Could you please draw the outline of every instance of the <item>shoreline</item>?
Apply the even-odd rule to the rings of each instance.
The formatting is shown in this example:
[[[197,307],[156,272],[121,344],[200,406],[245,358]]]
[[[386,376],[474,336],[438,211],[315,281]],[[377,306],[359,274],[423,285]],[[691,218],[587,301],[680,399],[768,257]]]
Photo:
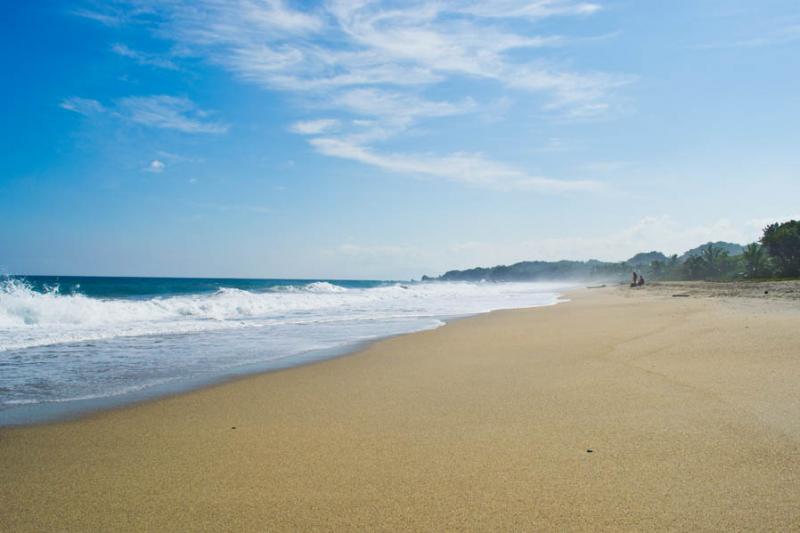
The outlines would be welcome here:
[[[612,288],[566,293],[572,300],[564,305],[498,311],[458,320],[440,328],[381,340],[347,356],[241,379],[65,422],[0,429],[0,464],[6,474],[0,495],[6,521],[13,530],[203,529],[272,530],[347,529],[413,530],[500,529],[618,530],[623,529],[792,529],[800,526],[800,473],[792,467],[800,447],[800,357],[796,326],[800,310],[757,300],[738,307],[712,298],[673,298],[659,293],[633,292]]]
[[[351,356],[366,350],[377,343],[397,337],[435,330],[454,322],[499,312],[553,306],[568,302],[567,293],[581,289],[572,288],[564,292],[556,292],[555,303],[522,308],[498,309],[480,313],[451,316],[433,317],[442,323],[433,327],[386,335],[350,342],[340,346],[288,355],[267,361],[233,368],[215,375],[155,385],[131,392],[96,398],[66,400],[21,405],[5,409],[5,414],[0,409],[0,431],[5,428],[25,428],[80,420],[107,412],[134,407],[148,403],[228,384],[254,376],[284,371],[291,368],[319,364],[328,360]]]

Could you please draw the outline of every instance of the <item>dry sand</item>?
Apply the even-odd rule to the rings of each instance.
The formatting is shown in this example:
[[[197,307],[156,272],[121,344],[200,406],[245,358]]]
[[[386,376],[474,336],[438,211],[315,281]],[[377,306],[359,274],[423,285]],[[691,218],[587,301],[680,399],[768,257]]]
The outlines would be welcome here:
[[[800,530],[800,306],[794,301],[725,300],[699,297],[672,298],[668,291],[633,291],[609,288],[575,293],[572,302],[548,308],[499,312],[455,322],[441,329],[389,339],[350,356],[242,380],[65,423],[0,431],[0,529],[8,531],[428,530],[782,530]]]

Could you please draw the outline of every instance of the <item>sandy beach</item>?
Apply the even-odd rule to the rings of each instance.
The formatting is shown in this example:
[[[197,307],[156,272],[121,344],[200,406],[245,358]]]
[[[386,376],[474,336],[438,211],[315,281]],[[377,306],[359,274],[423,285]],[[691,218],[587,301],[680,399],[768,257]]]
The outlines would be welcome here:
[[[708,295],[701,287],[661,287],[646,290],[610,288],[576,291],[569,302],[552,307],[497,312],[454,322],[440,329],[383,340],[356,354],[279,372],[257,375],[201,390],[61,423],[0,430],[0,531],[69,531],[542,530],[759,530],[784,531],[800,529],[800,304],[793,298],[758,297],[764,293]]]

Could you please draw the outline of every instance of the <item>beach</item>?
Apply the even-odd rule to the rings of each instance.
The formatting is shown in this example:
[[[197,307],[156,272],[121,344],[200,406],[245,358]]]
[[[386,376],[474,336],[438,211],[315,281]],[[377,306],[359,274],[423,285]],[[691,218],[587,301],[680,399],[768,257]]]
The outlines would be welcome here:
[[[643,290],[611,287],[570,292],[568,303],[530,309],[506,310],[454,321],[441,328],[389,338],[351,355],[275,372],[254,375],[207,388],[58,423],[0,430],[0,531],[104,531],[511,530],[572,531],[583,530],[795,530],[800,528],[800,334],[800,306],[796,299],[756,290],[746,294],[715,294],[699,285],[687,288],[661,285]]]

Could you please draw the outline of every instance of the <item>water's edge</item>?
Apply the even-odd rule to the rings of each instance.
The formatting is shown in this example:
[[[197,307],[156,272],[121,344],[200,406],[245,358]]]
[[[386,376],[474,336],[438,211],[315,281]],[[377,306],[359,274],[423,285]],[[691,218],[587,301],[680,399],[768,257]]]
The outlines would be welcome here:
[[[98,416],[105,412],[126,409],[176,396],[223,385],[240,380],[302,366],[317,364],[328,360],[357,354],[380,342],[393,338],[417,334],[445,327],[452,322],[483,317],[496,313],[545,308],[570,301],[563,293],[557,292],[554,303],[527,307],[498,309],[486,312],[436,318],[442,323],[435,327],[396,334],[392,334],[349,343],[333,348],[314,350],[260,363],[240,366],[215,375],[156,385],[128,393],[105,397],[70,401],[61,403],[47,402],[17,406],[0,411],[0,429],[8,429],[71,422]]]

